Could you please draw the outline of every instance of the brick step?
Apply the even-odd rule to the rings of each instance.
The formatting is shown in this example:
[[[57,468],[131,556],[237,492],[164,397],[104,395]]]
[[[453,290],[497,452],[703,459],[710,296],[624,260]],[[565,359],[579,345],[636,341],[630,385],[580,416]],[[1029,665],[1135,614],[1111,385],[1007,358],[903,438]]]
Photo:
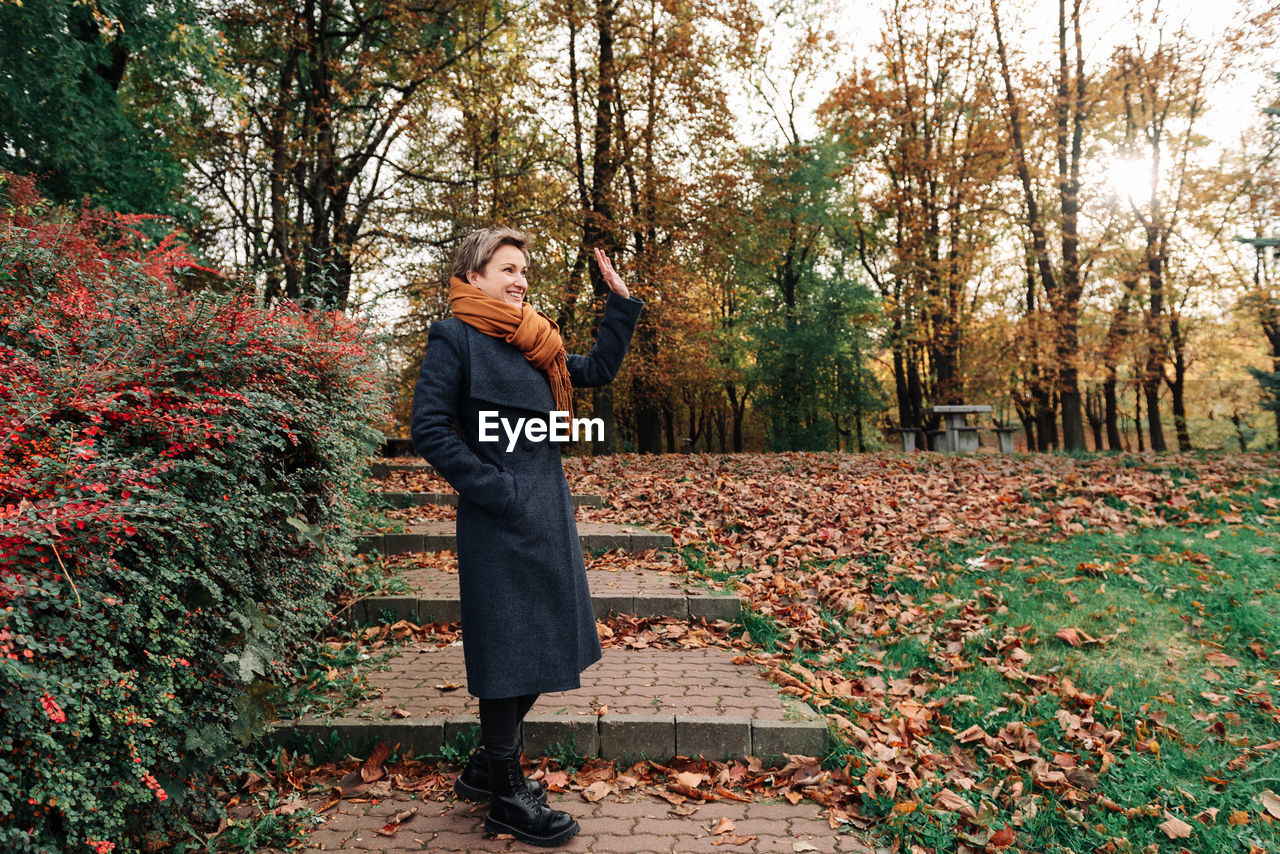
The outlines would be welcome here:
[[[605,649],[603,659],[583,673],[581,689],[542,696],[523,724],[522,734],[529,758],[543,756],[553,746],[571,743],[580,755],[625,760],[647,758],[664,762],[674,755],[701,756],[711,760],[740,759],[753,755],[774,762],[788,753],[824,757],[829,745],[826,722],[807,704],[779,693],[778,688],[765,680],[757,666],[733,663],[735,653],[718,647],[690,649]],[[312,745],[360,756],[379,740],[417,755],[439,755],[443,746],[471,733],[478,724],[476,699],[467,693],[461,645],[438,647],[419,643],[403,648],[383,670],[367,673],[367,682],[381,694],[327,718],[310,716],[275,725],[272,739],[279,744],[296,743],[306,736]]]
[[[430,505],[456,505],[458,501],[458,493],[418,492],[381,492],[376,494],[394,508],[406,508]],[[573,503],[575,507],[599,508],[603,506],[602,496],[597,495],[572,495]]]
[[[375,478],[385,478],[394,473],[411,473],[434,472],[434,468],[424,461],[404,462],[386,462],[378,461],[370,463],[370,475]]]
[[[689,584],[687,575],[637,567],[633,569],[609,570],[587,568],[587,578],[596,617],[601,618],[610,613],[635,615],[641,617],[674,617],[679,619],[736,620],[741,609],[740,599],[732,594],[711,591]],[[368,597],[353,603],[340,624],[345,628],[383,624],[385,611],[392,615],[392,621],[404,619],[417,624],[436,622],[453,622],[460,619],[457,573],[434,567],[411,567],[402,573],[410,589],[409,593]]]
[[[357,552],[362,554],[374,552],[387,555],[446,550],[456,551],[456,537],[455,522],[448,520],[438,520],[419,523],[411,526],[403,533],[368,533],[358,536]],[[637,526],[590,522],[578,522],[577,527],[584,553],[612,549],[634,552],[656,548],[671,548],[675,545],[670,535],[646,530]]]

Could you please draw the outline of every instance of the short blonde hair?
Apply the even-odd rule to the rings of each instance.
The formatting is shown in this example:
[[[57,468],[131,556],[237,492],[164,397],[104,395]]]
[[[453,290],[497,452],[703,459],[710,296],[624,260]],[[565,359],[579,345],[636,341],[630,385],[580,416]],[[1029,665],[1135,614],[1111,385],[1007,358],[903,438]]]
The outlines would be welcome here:
[[[474,271],[481,274],[495,252],[502,246],[509,245],[516,247],[528,258],[528,247],[531,241],[526,234],[513,228],[504,227],[477,230],[468,235],[462,242],[455,257],[451,275],[466,281],[468,272]]]

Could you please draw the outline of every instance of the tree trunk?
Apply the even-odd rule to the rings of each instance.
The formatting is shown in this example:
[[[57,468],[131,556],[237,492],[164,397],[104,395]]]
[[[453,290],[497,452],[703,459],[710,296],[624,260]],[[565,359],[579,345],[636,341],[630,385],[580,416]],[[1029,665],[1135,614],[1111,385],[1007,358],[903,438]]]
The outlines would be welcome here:
[[[1071,17],[1077,56],[1075,86],[1070,85],[1067,43],[1067,18],[1065,0],[1059,0],[1058,159],[1062,270],[1060,291],[1053,300],[1057,325],[1058,393],[1063,429],[1063,447],[1067,450],[1084,450],[1084,437],[1078,374],[1079,341],[1078,334],[1079,301],[1082,291],[1078,236],[1080,168],[1082,149],[1085,83],[1080,32],[1080,0],[1074,2]]]
[[[1230,419],[1235,428],[1237,440],[1242,453],[1247,451],[1248,439],[1244,431],[1244,420],[1239,412],[1237,411],[1232,413]]]
[[[1131,333],[1131,306],[1135,296],[1138,278],[1135,272],[1122,273],[1122,288],[1118,304],[1112,312],[1102,351],[1105,375],[1103,388],[1108,445],[1111,450],[1122,450],[1122,446],[1117,397],[1118,366],[1124,341]]]
[[[616,434],[617,426],[616,417],[613,405],[613,395],[611,386],[595,387],[592,395],[593,407],[592,416],[601,419],[603,427],[603,437],[593,442],[593,455],[602,455],[611,454],[617,452]]]
[[[1141,418],[1143,394],[1142,383],[1140,382],[1135,384],[1135,412],[1134,419],[1137,448],[1140,454],[1145,451],[1145,441],[1141,423]]]
[[[1053,398],[1052,391],[1047,384],[1042,384],[1033,389],[1033,399],[1035,403],[1035,408],[1039,441],[1039,450],[1045,452],[1057,449],[1059,445],[1056,414]]]
[[[1079,349],[1078,336],[1078,304],[1064,304],[1058,313],[1061,317],[1058,330],[1057,358],[1058,362],[1058,396],[1063,428],[1063,448],[1067,450],[1085,450],[1081,396],[1079,386],[1077,362]]]
[[[1118,419],[1117,382],[1117,373],[1115,364],[1106,364],[1107,372],[1103,387],[1107,444],[1108,449],[1117,451],[1122,449]]]
[[[901,348],[901,321],[895,317],[891,340],[895,389],[898,411],[899,426],[903,428],[921,427],[914,417],[907,378],[904,355]]]
[[[906,374],[908,409],[911,419],[910,424],[920,430],[918,445],[921,449],[930,449],[927,432],[929,428],[923,407],[924,397],[919,368],[914,358],[908,353],[908,361],[906,367]]]
[[[1177,313],[1170,315],[1170,339],[1174,356],[1174,376],[1168,383],[1171,392],[1176,434],[1180,452],[1186,452],[1193,449],[1188,427],[1184,393],[1187,370],[1189,366],[1186,357],[1186,336]]]
[[[1260,246],[1257,249],[1257,264],[1255,268],[1254,279],[1255,289],[1257,293],[1262,327],[1271,349],[1272,371],[1280,374],[1280,301],[1272,297],[1271,272],[1265,248]],[[1276,448],[1280,449],[1280,408],[1274,412],[1276,435]],[[1278,252],[1278,248],[1272,248],[1272,261]]]
[[[636,407],[636,449],[641,454],[660,454],[662,450],[662,434],[661,413],[659,407],[652,402],[656,396],[643,379],[637,378],[632,382],[633,396]],[[645,405],[639,405],[638,401],[651,401]]]
[[[1146,357],[1142,382],[1148,413],[1148,421],[1151,449],[1157,452],[1163,452],[1167,450],[1161,419],[1159,400],[1160,389],[1165,380],[1164,368],[1166,357],[1163,324],[1164,311],[1163,300],[1164,270],[1159,231],[1155,225],[1146,226],[1146,269],[1149,293],[1149,303],[1146,315]],[[1153,223],[1159,220],[1158,210],[1153,210],[1151,217]]]
[[[745,415],[745,406],[749,392],[744,390],[740,397],[736,383],[726,383],[726,390],[730,403],[733,440],[733,451],[740,454],[743,450],[743,423]]]
[[[1101,392],[1097,389],[1091,388],[1086,393],[1084,410],[1093,437],[1094,451],[1100,451],[1104,449],[1102,429],[1105,418],[1104,406]]]
[[[596,11],[598,71],[596,113],[591,190],[591,209],[584,220],[584,243],[587,250],[597,247],[614,256],[618,248],[612,229],[614,221],[611,192],[619,161],[613,154],[615,89],[614,84],[613,26],[614,0],[599,0]],[[602,419],[605,427],[603,438],[593,444],[593,454],[613,454],[617,450],[614,435],[616,422],[611,387],[605,386],[593,391],[594,416]],[[603,315],[604,302],[610,291],[597,264],[588,263],[594,294],[597,300],[596,323],[597,327]]]

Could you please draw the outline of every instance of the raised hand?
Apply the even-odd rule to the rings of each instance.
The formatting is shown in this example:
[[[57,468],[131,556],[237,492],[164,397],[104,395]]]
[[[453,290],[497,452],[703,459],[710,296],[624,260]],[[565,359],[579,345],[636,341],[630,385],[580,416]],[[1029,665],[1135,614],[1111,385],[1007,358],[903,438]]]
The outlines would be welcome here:
[[[624,298],[629,298],[629,290],[609,260],[600,248],[594,248],[594,253],[602,275],[612,292]]]

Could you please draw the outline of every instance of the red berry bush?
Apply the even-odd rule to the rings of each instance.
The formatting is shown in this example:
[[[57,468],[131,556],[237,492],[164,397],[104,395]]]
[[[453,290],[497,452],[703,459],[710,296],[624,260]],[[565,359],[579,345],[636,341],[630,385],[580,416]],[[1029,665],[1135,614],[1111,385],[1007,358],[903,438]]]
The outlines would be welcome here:
[[[386,401],[368,341],[347,317],[283,307],[263,311],[246,295],[185,294],[177,285],[197,264],[175,240],[147,241],[143,218],[50,208],[26,179],[0,174],[0,632],[0,851],[168,850],[191,820],[214,819],[221,813],[207,782],[271,717],[272,682],[287,675],[291,654],[327,623],[326,600],[353,548],[353,515],[363,504],[364,457],[378,436],[365,425],[382,416]]]

